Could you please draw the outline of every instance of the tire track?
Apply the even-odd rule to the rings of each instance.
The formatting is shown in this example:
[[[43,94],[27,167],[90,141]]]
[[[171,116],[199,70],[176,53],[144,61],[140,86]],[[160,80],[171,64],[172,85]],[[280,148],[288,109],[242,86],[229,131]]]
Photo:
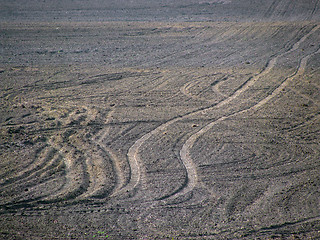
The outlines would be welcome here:
[[[42,182],[43,177],[47,174],[46,173],[53,169],[57,168],[62,162],[62,160],[61,155],[59,155],[56,149],[48,149],[46,154],[43,158],[44,160],[42,161],[46,164],[40,165],[38,166],[31,171],[28,175],[23,177],[24,178],[19,178],[14,181],[11,179],[7,180],[10,182],[2,188],[2,192],[3,191],[9,187],[9,191],[14,185],[15,188],[22,185],[27,185],[31,186],[33,181],[34,182],[38,182],[38,181]]]
[[[236,91],[233,95],[217,104],[215,104],[212,106],[203,108],[187,114],[174,118],[159,126],[150,132],[144,135],[136,141],[129,149],[127,154],[129,163],[131,170],[131,178],[128,184],[124,190],[129,191],[136,189],[140,181],[143,180],[142,173],[143,175],[143,168],[142,170],[143,162],[139,154],[139,151],[142,145],[154,135],[158,134],[169,126],[185,118],[190,117],[196,114],[200,113],[204,114],[212,109],[219,108],[233,101],[241,94],[247,90],[260,78],[268,74],[273,68],[276,64],[278,58],[293,51],[297,50],[301,43],[314,32],[319,29],[320,26],[316,26],[307,34],[304,36],[297,42],[287,51],[277,56],[275,56],[267,63],[265,68],[258,74],[247,81],[241,88]],[[226,119],[227,115],[219,119],[213,124],[208,125],[190,138],[187,141],[182,148],[180,152],[181,159],[185,167],[187,174],[188,178],[188,182],[185,188],[182,189],[180,193],[177,193],[167,197],[170,198],[174,198],[181,195],[181,193],[185,194],[193,189],[197,182],[198,177],[197,176],[196,170],[188,149],[192,146],[198,137],[210,129],[216,124]]]
[[[45,144],[47,145],[41,147],[41,148],[36,151],[36,155],[35,160],[28,166],[27,166],[25,170],[19,172],[17,175],[10,178],[2,181],[0,185],[0,186],[4,186],[13,184],[17,181],[21,181],[26,178],[33,174],[33,172],[37,171],[41,169],[46,165],[46,161],[51,159],[53,157],[50,153],[50,150],[49,145]],[[40,159],[40,161],[37,161],[37,159]],[[43,157],[41,156],[44,155]]]
[[[65,180],[63,185],[54,193],[48,195],[43,198],[43,202],[56,202],[74,200],[78,200],[82,198],[80,197],[90,190],[90,180],[92,180],[92,172],[90,171],[92,167],[89,154],[86,153],[87,144],[83,141],[83,137],[88,133],[84,127],[81,131],[67,130],[61,134],[60,133],[61,139],[51,138],[49,143],[53,148],[57,149],[58,153],[62,156],[65,168],[64,169],[65,173],[64,176]],[[97,112],[96,112],[83,106],[81,110],[79,105],[76,110],[74,108],[74,112],[68,111],[67,118],[63,120],[61,119],[64,124],[72,126],[80,126],[85,125],[97,118]]]
[[[297,90],[291,87],[290,86],[290,91],[291,91],[299,95],[303,98],[311,102],[318,107],[320,107],[320,103],[317,101],[313,99],[305,94],[304,94]]]
[[[57,150],[51,147],[47,146],[39,156],[37,162],[41,162],[41,164],[37,165],[29,171],[24,173],[21,175],[14,178],[7,179],[1,188],[1,194],[7,194],[12,195],[13,193],[13,198],[9,200],[6,204],[10,204],[10,202],[18,202],[22,200],[26,192],[26,195],[29,191],[29,189],[39,184],[46,182],[51,176],[55,174],[61,170],[61,165],[63,161]],[[54,171],[56,168],[57,172]],[[17,191],[22,190],[19,192]]]
[[[20,187],[28,187],[25,189],[31,188],[37,184],[43,184],[48,182],[54,175],[59,174],[63,171],[65,171],[65,161],[64,156],[67,151],[68,146],[65,144],[61,145],[57,143],[55,137],[51,137],[50,140],[46,141],[45,145],[40,148],[36,152],[35,160],[23,171],[19,172],[18,176],[11,178],[6,181],[8,185],[4,187],[7,188],[14,186],[15,188]],[[49,201],[56,201],[49,196],[53,195],[49,193],[44,196],[32,196],[32,198],[26,201],[31,202],[38,201],[41,199],[47,200],[48,199],[52,199]],[[62,118],[69,117],[69,118],[62,120],[61,118],[59,119],[67,123],[71,124],[84,120],[80,117],[79,119],[72,119],[73,116],[70,116],[70,111],[68,111],[67,116],[63,116]],[[17,196],[13,202],[17,201],[24,202],[23,198],[26,196],[29,198],[26,194],[21,193],[19,196]],[[69,134],[67,130],[65,135],[61,135],[66,138],[69,138],[72,133]],[[69,147],[70,149],[74,148],[73,149],[75,153],[77,151],[76,147]],[[60,190],[63,188],[61,186]]]
[[[198,178],[196,168],[190,155],[191,155],[190,151],[197,139],[216,125],[221,122],[233,116],[247,112],[250,110],[255,110],[265,104],[271,99],[275,96],[279,94],[288,84],[289,80],[304,73],[307,62],[309,58],[313,55],[318,53],[320,50],[319,48],[317,51],[305,57],[301,60],[297,69],[295,73],[285,79],[282,84],[275,89],[271,94],[253,106],[247,109],[231,114],[227,116],[224,116],[209,124],[196,133],[191,136],[186,142],[183,146],[180,152],[181,159],[186,167],[188,174],[189,180],[187,186],[182,191],[171,196],[172,197],[176,198],[189,192],[193,190],[197,183]],[[281,54],[275,58],[271,59],[265,70],[258,75],[249,83],[235,94],[224,102],[218,105],[223,105],[228,102],[232,101],[234,99],[251,86],[261,77],[269,73],[275,65],[278,58],[293,51],[297,50],[301,43],[309,36],[320,28],[319,26],[313,28],[310,32],[300,39],[288,52]]]
[[[225,81],[228,79],[228,76],[224,75],[222,79],[215,84],[211,84],[211,87],[214,92],[216,92],[222,96],[227,98],[228,96],[228,95],[222,92],[221,93],[220,87],[223,83]]]
[[[280,86],[277,87],[269,96],[265,98],[257,104],[251,108],[254,110],[255,110],[260,107],[266,103],[272,98],[280,93],[284,88],[288,86],[289,82],[288,80],[289,80],[295,77],[300,76],[305,72],[305,69],[308,61],[311,56],[316,54],[320,53],[320,47],[316,52],[312,53],[301,59],[301,60],[299,63],[298,69],[297,69],[295,73],[285,79]],[[316,28],[315,27],[315,31],[320,28],[320,26]],[[305,37],[304,39],[306,39]]]
[[[108,126],[100,131],[100,132],[91,138],[92,142],[98,146],[98,153],[94,151],[89,153],[85,154],[86,158],[85,165],[86,163],[89,180],[89,185],[84,193],[77,197],[77,199],[86,199],[91,197],[98,198],[102,198],[107,196],[111,194],[111,190],[107,189],[111,183],[112,179],[108,179],[108,162],[110,162],[112,169],[116,176],[115,183],[116,187],[113,187],[113,192],[117,187],[117,186],[122,184],[124,178],[120,167],[118,163],[119,161],[114,154],[111,149],[107,147],[103,144],[103,140],[107,137],[110,132],[110,126]],[[106,118],[108,120],[104,123],[107,124],[112,121],[112,115],[116,109],[112,109],[108,114]]]
[[[309,20],[312,20],[312,18],[314,15],[314,14],[316,11],[319,5],[320,1],[320,0],[317,0],[313,9],[309,18]]]
[[[270,18],[277,6],[279,5],[280,1],[278,0],[274,0],[269,7],[266,12],[264,16],[266,18]]]
[[[288,127],[281,129],[286,131],[289,132],[294,132],[292,131],[305,127],[303,126],[307,126],[313,123],[313,124],[319,119],[320,115],[318,112],[317,114],[312,117],[308,120],[295,125],[291,127]]]
[[[125,176],[125,172],[123,168],[122,164],[128,160],[122,157],[111,148],[107,146],[103,141],[108,138],[111,130],[109,126],[100,131],[96,136],[92,137],[92,141],[96,144],[102,152],[103,156],[102,156],[105,160],[107,159],[111,162],[113,170],[116,176],[114,189],[110,193],[109,191],[109,196],[116,196],[127,191],[127,187],[126,187],[129,183],[129,179],[131,179],[132,171],[128,173],[128,176]],[[103,182],[107,182],[107,179],[105,175],[100,175],[99,173],[98,178],[101,178],[99,186],[100,190],[93,187],[92,188],[95,193],[102,191],[103,187]],[[113,109],[108,113],[107,117],[106,126],[112,122],[112,114],[116,111]],[[125,134],[131,130],[136,126],[134,125],[126,129],[118,134]],[[114,142],[118,137],[114,137],[107,142]],[[95,180],[96,176],[93,175],[91,182],[98,182]],[[86,193],[85,198],[91,195]]]
[[[219,108],[220,107],[224,105],[229,103],[234,100],[241,94],[247,90],[256,83],[259,78],[263,77],[269,73],[275,66],[278,59],[279,58],[285,55],[297,50],[302,42],[320,28],[320,26],[316,26],[312,28],[310,32],[305,35],[297,42],[286,52],[285,52],[273,57],[272,59],[268,61],[265,68],[258,74],[253,77],[250,78],[237,89],[234,94],[227,99],[216,105],[215,107]],[[205,110],[204,111],[212,110],[211,109],[213,108],[209,108]]]
[[[64,162],[66,166],[65,183],[60,189],[59,191],[55,193],[50,195],[43,200],[46,202],[53,202],[68,201],[73,200],[85,193],[89,187],[89,176],[86,164],[85,164],[87,160],[85,156],[80,155],[76,148],[65,147],[60,150],[66,150],[68,153],[64,157]]]
[[[188,97],[193,99],[195,100],[208,102],[211,103],[216,101],[203,97],[197,96],[191,93],[189,89],[193,88],[195,85],[199,84],[201,80],[194,80],[196,81],[192,81],[188,82],[180,88],[181,93]],[[220,78],[222,79],[217,79],[215,82],[210,84],[211,85],[206,89],[210,89],[210,86],[211,86],[212,91],[222,97],[226,98],[227,96],[227,95],[220,92],[219,89],[216,88],[217,85],[222,83],[223,81],[227,79],[226,75],[225,75]],[[203,77],[198,77],[201,78]],[[204,90],[206,90],[205,88]]]
[[[96,143],[107,157],[109,158],[112,164],[113,170],[115,172],[116,178],[116,184],[114,188],[110,194],[110,196],[114,196],[118,194],[121,189],[127,184],[127,181],[120,163],[125,161],[119,157],[118,154],[109,147],[107,147],[104,143],[103,145],[103,140],[106,136],[106,134],[105,133],[108,133],[108,130],[103,134],[103,135]]]

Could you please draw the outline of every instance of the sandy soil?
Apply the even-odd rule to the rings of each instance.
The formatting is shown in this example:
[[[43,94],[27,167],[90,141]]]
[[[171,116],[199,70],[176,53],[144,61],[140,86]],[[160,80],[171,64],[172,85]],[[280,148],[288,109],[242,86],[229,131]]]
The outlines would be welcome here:
[[[89,6],[87,1],[64,1],[64,5],[17,0],[11,2],[0,1],[1,20],[0,37],[0,239],[320,239],[320,47],[319,1],[265,1],[262,5],[255,1],[189,1],[174,3],[168,1],[150,2],[138,1],[127,5],[120,1],[112,3],[95,0]],[[69,20],[62,11],[74,11]],[[24,10],[20,8],[21,4],[29,7]]]

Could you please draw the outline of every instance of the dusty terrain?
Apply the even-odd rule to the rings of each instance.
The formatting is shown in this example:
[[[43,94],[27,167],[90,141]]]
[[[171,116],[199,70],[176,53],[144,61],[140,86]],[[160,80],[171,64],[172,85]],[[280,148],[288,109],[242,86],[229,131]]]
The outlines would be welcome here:
[[[9,2],[0,1],[0,193],[0,239],[320,239],[320,7],[318,1],[266,1],[261,4],[256,1],[179,1],[174,4],[169,1],[150,2],[100,1],[64,1],[64,5],[17,0]]]

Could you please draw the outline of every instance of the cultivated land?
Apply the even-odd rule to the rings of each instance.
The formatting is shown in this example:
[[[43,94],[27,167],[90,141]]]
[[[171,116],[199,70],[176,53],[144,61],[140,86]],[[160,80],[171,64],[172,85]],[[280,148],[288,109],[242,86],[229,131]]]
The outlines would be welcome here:
[[[76,8],[66,0],[64,7],[43,5],[29,1],[27,10],[21,10],[18,6],[28,1],[15,0],[10,3],[1,2],[0,50],[0,239],[315,239],[320,238],[320,15],[318,1],[266,1],[262,4],[251,1],[188,1],[181,5],[163,1],[123,5],[119,0],[110,9],[97,0],[89,4],[84,1],[75,1]],[[68,23],[66,11],[72,12]],[[35,14],[39,9],[43,9],[43,15]]]

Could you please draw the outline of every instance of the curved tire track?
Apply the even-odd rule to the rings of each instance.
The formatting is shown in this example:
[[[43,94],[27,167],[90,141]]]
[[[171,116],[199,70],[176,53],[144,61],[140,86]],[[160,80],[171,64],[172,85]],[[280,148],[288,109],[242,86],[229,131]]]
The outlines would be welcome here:
[[[297,69],[295,73],[285,79],[283,83],[279,86],[268,96],[253,106],[249,108],[232,114],[227,116],[224,116],[209,124],[196,133],[191,136],[186,142],[183,146],[180,152],[181,158],[188,172],[189,181],[185,189],[171,197],[175,197],[185,194],[193,190],[197,182],[197,175],[196,171],[195,166],[190,156],[190,150],[193,146],[195,142],[198,138],[217,124],[233,116],[243,113],[247,112],[250,110],[255,110],[265,104],[282,91],[288,84],[289,80],[304,73],[306,65],[308,60],[311,56],[320,52],[320,48],[317,51],[308,55],[301,60]],[[281,54],[270,61],[265,70],[258,75],[249,83],[243,88],[234,95],[221,104],[217,105],[223,105],[227,102],[229,102],[235,98],[251,86],[261,77],[265,75],[270,72],[275,65],[278,58],[295,50],[297,50],[301,43],[314,32],[320,28],[319,26],[313,28],[310,32],[300,39],[288,52]]]
[[[268,74],[274,67],[279,57],[297,50],[302,42],[320,28],[320,26],[315,26],[289,49],[285,52],[269,60],[264,69],[258,74],[251,78],[246,82],[232,95],[228,98],[212,106],[189,113],[170,120],[138,139],[130,148],[127,154],[132,173],[130,181],[126,188],[127,191],[135,189],[141,180],[142,171],[140,166],[144,166],[139,154],[139,149],[148,139],[154,135],[158,134],[170,125],[175,123],[178,121],[199,113],[204,113],[204,114],[212,109],[218,108],[229,103],[237,98],[241,94],[247,90],[260,78]],[[190,156],[189,150],[193,145],[197,138],[210,129],[216,124],[224,120],[229,117],[249,110],[246,109],[239,112],[226,116],[220,118],[214,122],[208,125],[190,137],[183,146],[180,152],[181,159],[185,167],[188,178],[186,186],[176,193],[163,199],[171,198],[175,198],[192,190],[195,186],[197,184],[198,178],[194,164]],[[263,104],[268,101],[271,97],[269,97],[268,100],[263,102]]]

